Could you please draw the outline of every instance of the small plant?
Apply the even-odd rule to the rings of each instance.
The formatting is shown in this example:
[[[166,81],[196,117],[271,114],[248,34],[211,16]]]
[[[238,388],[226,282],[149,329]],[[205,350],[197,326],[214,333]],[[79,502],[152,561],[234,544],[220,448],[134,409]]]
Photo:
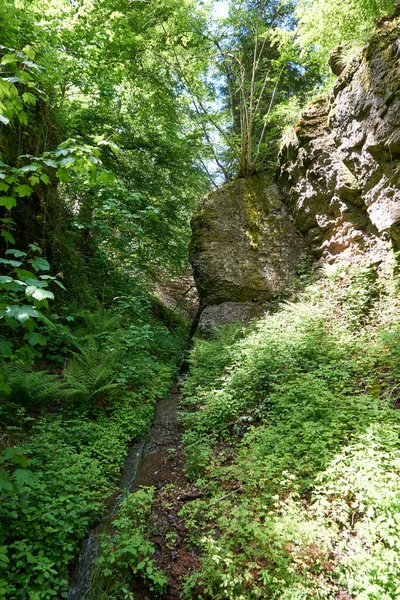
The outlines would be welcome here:
[[[63,397],[68,393],[65,389],[65,382],[57,375],[51,374],[47,371],[36,371],[18,364],[8,363],[3,361],[0,365],[0,374],[3,390],[0,394],[7,399],[11,403],[31,409],[43,406],[46,402],[53,401]]]
[[[120,598],[126,598],[125,594],[133,577],[141,577],[153,592],[159,594],[165,592],[168,581],[163,572],[157,567],[153,558],[154,550],[153,544],[147,540],[149,521],[154,494],[154,488],[140,488],[137,492],[127,495],[121,504],[117,517],[113,522],[114,535],[104,537],[101,547],[102,552],[97,565],[93,580],[90,597],[94,600],[120,600]]]
[[[122,350],[114,348],[107,352],[94,346],[80,346],[80,352],[73,352],[74,356],[69,362],[64,372],[65,381],[69,387],[69,394],[78,402],[84,405],[93,405],[97,403],[101,403],[107,396],[111,390],[115,389],[119,384],[115,383],[116,373],[116,367],[122,356]]]

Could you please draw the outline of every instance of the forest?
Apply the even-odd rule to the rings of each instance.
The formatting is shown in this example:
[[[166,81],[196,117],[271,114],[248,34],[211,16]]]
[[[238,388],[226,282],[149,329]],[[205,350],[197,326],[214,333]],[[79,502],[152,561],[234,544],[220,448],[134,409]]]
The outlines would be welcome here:
[[[391,0],[0,0],[0,599],[182,600],[397,600],[400,596],[400,251],[396,237],[387,259],[344,261],[322,266],[306,251],[287,290],[269,297],[263,315],[247,323],[229,322],[205,337],[196,328],[204,304],[198,300],[189,259],[192,220],[206,195],[277,169],[278,157],[308,107],[330,97],[345,68],[366,48],[379,47],[377,32],[389,27],[395,45],[400,38],[400,6]],[[152,445],[164,418],[175,420],[152,480],[133,460]],[[396,139],[385,154],[396,193],[394,162],[400,150]],[[173,398],[174,417],[156,412]],[[391,83],[400,88],[399,52]],[[247,234],[254,249],[258,244],[254,228]],[[363,242],[367,249],[376,229]],[[92,556],[87,548],[97,540]]]

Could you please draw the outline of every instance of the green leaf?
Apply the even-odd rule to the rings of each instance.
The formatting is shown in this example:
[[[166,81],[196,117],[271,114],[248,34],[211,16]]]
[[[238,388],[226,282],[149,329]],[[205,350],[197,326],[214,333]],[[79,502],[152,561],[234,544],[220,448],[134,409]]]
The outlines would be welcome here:
[[[0,206],[5,206],[6,209],[9,210],[16,206],[17,202],[15,198],[7,196],[4,196],[0,197]]]
[[[13,476],[15,479],[18,485],[22,486],[25,485],[30,485],[34,483],[36,478],[35,477],[31,470],[25,469],[16,469],[13,474]]]
[[[43,271],[47,271],[51,268],[47,260],[43,258],[37,257],[33,258],[28,261],[36,271],[42,270]]]
[[[1,62],[2,65],[10,64],[12,63],[16,63],[18,60],[18,58],[16,54],[15,53],[13,54],[5,54],[2,59]]]
[[[11,356],[13,347],[11,342],[3,340],[0,340],[0,355],[6,358],[8,358]],[[1,390],[1,385],[8,385],[6,384],[0,384],[0,388]],[[0,391],[9,391],[4,389],[3,389]],[[8,390],[11,391],[11,388]]]
[[[47,343],[46,339],[41,333],[35,332],[29,332],[24,335],[24,339],[26,339],[31,346],[39,345],[44,347]]]
[[[28,172],[35,171],[39,168],[38,165],[33,164],[29,164],[19,168],[18,171],[19,172],[25,173]]]
[[[26,252],[16,249],[9,249],[6,251],[6,255],[10,255],[10,254],[16,257],[17,258],[25,257],[26,256]]]
[[[15,243],[15,239],[14,238],[10,232],[6,230],[2,230],[1,232],[1,236],[9,243]]]
[[[26,322],[31,318],[37,318],[42,316],[40,312],[32,306],[28,305],[11,305],[6,308],[5,313],[5,318],[13,318],[22,323]]]
[[[0,469],[0,490],[8,491],[12,491],[14,486],[13,485],[12,481],[4,469]]]
[[[22,184],[15,187],[16,194],[17,193],[21,198],[24,197],[30,197],[33,191],[31,187],[25,184]]]
[[[49,290],[34,286],[28,286],[25,291],[26,296],[35,298],[39,301],[42,301],[48,299],[54,299],[54,294],[50,291]]]
[[[50,159],[47,159],[43,161],[46,165],[53,168],[57,168],[58,166],[58,165],[55,161]]]
[[[17,116],[20,123],[24,125],[28,125],[28,116],[26,112],[22,111],[20,111]]]
[[[40,254],[42,254],[42,249],[36,244],[32,243],[28,245],[31,250]]]
[[[0,263],[3,264],[9,265],[13,267],[19,267],[23,264],[21,261],[17,261],[8,259],[4,259],[0,258]]]
[[[42,174],[40,178],[42,182],[46,184],[47,186],[50,182],[50,178],[45,174]]]
[[[36,96],[28,92],[26,92],[22,94],[23,101],[24,100],[27,104],[34,105],[35,105],[37,100]]]
[[[38,184],[40,180],[38,176],[36,175],[31,175],[33,176],[29,177],[29,181],[30,185],[34,186]]]
[[[73,157],[69,156],[60,161],[60,165],[63,167],[68,166],[66,165],[72,164],[76,161],[75,160]]]
[[[30,285],[34,285],[36,280],[39,278],[33,273],[24,269],[16,269],[16,273],[19,279],[23,280]],[[32,279],[31,283],[28,283],[28,279]]]
[[[64,169],[61,168],[57,170],[56,175],[60,182],[64,183],[69,182],[71,178],[70,177],[69,173]]]

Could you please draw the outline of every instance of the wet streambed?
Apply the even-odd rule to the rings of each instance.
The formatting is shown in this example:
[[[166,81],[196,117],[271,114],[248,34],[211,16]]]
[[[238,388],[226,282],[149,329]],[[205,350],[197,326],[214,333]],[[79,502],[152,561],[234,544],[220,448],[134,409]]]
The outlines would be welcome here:
[[[171,455],[175,452],[180,440],[180,434],[177,417],[179,398],[178,386],[176,382],[171,392],[165,399],[158,402],[155,408],[155,416],[152,424],[145,439],[133,445],[129,449],[121,474],[119,489],[106,502],[105,516],[99,525],[83,540],[80,553],[70,579],[69,600],[83,600],[90,598],[90,583],[95,561],[99,554],[101,534],[111,530],[112,522],[126,491],[133,492],[140,486],[157,486],[165,484],[171,470]]]

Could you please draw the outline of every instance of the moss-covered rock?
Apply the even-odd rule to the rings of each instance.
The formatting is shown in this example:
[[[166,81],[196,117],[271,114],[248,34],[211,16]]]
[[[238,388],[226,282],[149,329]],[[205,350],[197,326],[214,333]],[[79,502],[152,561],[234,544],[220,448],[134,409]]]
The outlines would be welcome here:
[[[295,275],[297,263],[304,247],[304,241],[292,222],[287,210],[282,203],[279,191],[271,173],[263,173],[248,179],[239,179],[209,194],[203,201],[192,222],[193,235],[190,251],[190,259],[193,266],[196,283],[203,305],[214,305],[226,302],[252,302],[266,300],[272,296],[285,290],[292,284]]]

